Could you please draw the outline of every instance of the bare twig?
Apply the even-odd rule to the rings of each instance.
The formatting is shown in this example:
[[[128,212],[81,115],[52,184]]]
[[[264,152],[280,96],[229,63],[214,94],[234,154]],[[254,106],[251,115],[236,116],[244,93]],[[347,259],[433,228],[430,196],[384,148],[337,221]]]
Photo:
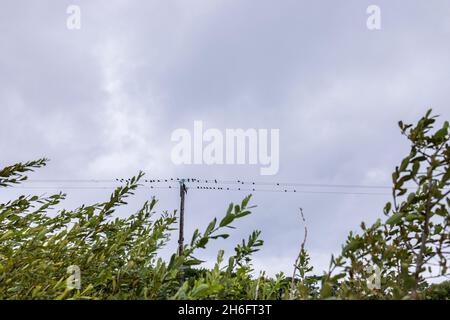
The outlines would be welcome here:
[[[294,264],[294,268],[292,277],[291,282],[290,299],[292,300],[293,299],[295,283],[295,279],[296,273],[299,268],[298,265],[301,258],[302,253],[304,250],[307,238],[308,231],[307,229],[306,222],[302,208],[300,208],[299,207],[300,211],[301,218],[304,224],[304,236],[303,240],[301,244],[299,253]]]

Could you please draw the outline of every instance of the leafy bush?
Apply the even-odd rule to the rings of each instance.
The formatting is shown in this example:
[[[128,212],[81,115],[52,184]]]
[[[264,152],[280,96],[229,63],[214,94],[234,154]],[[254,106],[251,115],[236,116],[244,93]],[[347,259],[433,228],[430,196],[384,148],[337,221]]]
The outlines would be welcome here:
[[[447,120],[439,130],[431,132],[436,119],[429,110],[423,118],[415,125],[399,123],[402,134],[406,136],[411,144],[410,152],[395,169],[392,175],[393,185],[393,201],[386,204],[384,211],[388,218],[383,224],[380,220],[368,228],[363,222],[361,226],[363,233],[359,235],[350,234],[340,256],[332,259],[330,270],[341,269],[341,272],[334,275],[330,271],[325,279],[325,286],[338,285],[338,295],[343,297],[358,298],[368,297],[401,299],[406,298],[425,298],[420,294],[427,285],[426,278],[449,277],[447,260],[450,253],[450,217],[449,213],[450,201],[449,197],[450,169],[449,124]],[[367,280],[371,275],[371,267],[378,267],[381,272],[381,285],[379,289],[373,290],[367,286]],[[339,284],[337,280],[342,278],[347,279]]]
[[[0,299],[320,299],[329,298],[352,299],[449,299],[448,282],[428,286],[427,277],[448,277],[448,261],[450,242],[449,189],[450,169],[449,125],[447,121],[438,131],[432,132],[436,117],[431,117],[431,110],[414,126],[400,123],[400,128],[411,144],[411,152],[393,172],[393,201],[385,205],[386,222],[379,220],[371,226],[361,223],[362,234],[350,233],[341,253],[331,257],[330,269],[319,276],[313,274],[309,255],[305,247],[307,229],[296,260],[292,277],[286,277],[282,272],[271,278],[262,273],[256,278],[253,274],[251,255],[263,245],[258,229],[235,247],[235,254],[225,259],[223,249],[218,252],[215,266],[210,270],[197,268],[203,262],[195,257],[197,250],[205,248],[210,241],[228,238],[227,228],[233,228],[232,223],[251,214],[250,195],[237,205],[230,204],[222,220],[213,219],[202,233],[196,229],[181,256],[174,253],[168,262],[158,256],[159,250],[167,244],[176,225],[176,212],[157,215],[154,211],[157,202],[154,198],[144,203],[139,211],[126,218],[115,217],[115,208],[127,204],[126,200],[138,187],[144,174],[140,173],[115,190],[108,201],[80,207],[74,210],[57,210],[65,196],[62,192],[48,197],[24,196],[0,205]],[[26,173],[46,165],[47,158],[35,161],[16,164],[0,170],[0,187],[8,187],[27,180]],[[75,278],[66,271],[73,270],[72,265],[81,270],[82,286],[78,288],[67,284]],[[381,283],[374,287],[369,285],[375,267],[379,269]]]
[[[433,284],[424,290],[424,296],[426,299],[437,300],[450,300],[450,281],[444,281],[444,282],[437,284]]]
[[[116,189],[107,202],[81,207],[72,211],[62,210],[53,215],[47,214],[65,198],[65,194],[58,194],[45,198],[34,196],[22,196],[15,200],[0,205],[0,299],[17,299],[29,298],[42,299],[165,299],[183,297],[199,298],[216,294],[220,297],[222,285],[210,286],[208,290],[204,291],[205,278],[212,282],[217,273],[209,272],[193,281],[187,280],[184,285],[180,285],[183,267],[197,265],[203,262],[193,256],[195,251],[205,247],[210,240],[229,237],[222,230],[227,227],[231,227],[233,221],[250,214],[248,204],[250,197],[245,198],[239,206],[231,204],[225,216],[218,224],[216,218],[211,222],[203,233],[196,229],[189,245],[185,246],[183,257],[173,254],[168,263],[157,257],[158,252],[167,242],[176,222],[175,213],[164,213],[157,218],[153,211],[156,204],[156,199],[144,203],[141,209],[127,218],[113,217],[116,207],[128,204],[124,201],[138,188],[143,173],[126,181],[126,185]],[[236,247],[236,255],[229,258],[226,274],[220,274],[221,278],[231,274],[249,278],[250,264],[250,256],[263,242],[258,239],[260,232],[255,230],[247,241]],[[13,165],[0,171],[0,186],[8,186],[26,180],[25,172],[46,165],[47,159]],[[68,279],[67,268],[73,265],[78,266],[82,273],[82,280],[85,284],[81,290],[73,290],[65,285]],[[233,285],[239,284],[234,280]]]

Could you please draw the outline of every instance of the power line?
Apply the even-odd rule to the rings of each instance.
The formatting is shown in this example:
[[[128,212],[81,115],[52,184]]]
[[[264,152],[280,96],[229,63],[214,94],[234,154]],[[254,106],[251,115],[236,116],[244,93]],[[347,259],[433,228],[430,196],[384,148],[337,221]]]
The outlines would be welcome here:
[[[22,183],[100,183],[119,182],[115,179],[30,179],[32,180],[26,180],[20,182]]]
[[[268,189],[246,188],[222,188],[224,187],[216,188],[212,187],[208,188],[208,187],[203,188],[201,187],[197,189],[206,190],[231,191],[236,191],[259,192],[267,192],[290,193],[296,193],[319,194],[336,194],[359,195],[390,195],[389,193],[369,192],[356,192],[336,191],[314,191],[308,190],[286,189],[282,189],[278,190]]]
[[[191,178],[184,178],[185,184],[190,187],[193,184],[199,184],[212,185],[218,188],[223,185],[230,186],[243,186],[234,190],[244,190],[253,191],[255,188],[247,189],[241,189],[245,187],[264,187],[268,188],[272,187],[277,188],[283,188],[282,193],[287,188],[294,189],[293,192],[297,192],[295,187],[312,188],[315,190],[327,188],[340,189],[376,189],[391,190],[392,186],[390,186],[355,184],[341,184],[319,183],[284,182],[252,181],[236,179],[234,180],[209,179]],[[92,184],[109,183],[126,183],[131,179],[117,178],[115,179],[39,179],[22,181],[23,184],[32,183],[73,183],[77,184],[84,183]],[[183,179],[177,178],[153,178],[140,180],[140,184],[149,185],[156,190],[158,185],[172,183],[177,184]],[[340,192],[343,194],[366,194],[369,192]],[[417,186],[404,186],[409,189],[416,190]],[[321,192],[304,191],[310,193],[319,193]],[[223,187],[226,190],[233,190],[232,189]],[[175,186],[169,187],[167,189],[175,188]],[[373,193],[376,194],[388,194],[386,193]],[[259,189],[257,191],[268,191]],[[198,188],[201,189],[209,189],[207,188]],[[331,193],[328,191],[324,193]],[[332,193],[336,193],[334,190]]]
[[[37,187],[19,186],[10,186],[10,188],[17,189],[46,190],[65,189],[78,190],[76,189],[82,190],[86,189],[87,190],[94,189],[92,190],[98,189],[102,189],[109,190],[117,188],[119,186],[41,186]],[[154,189],[173,189],[177,188],[173,186],[165,186],[167,187],[159,186],[155,186],[145,187],[145,186],[141,188]]]
[[[289,193],[310,194],[331,194],[354,195],[381,195],[385,196],[390,194],[389,193],[373,192],[361,192],[339,191],[320,191],[308,190],[286,189],[269,189],[251,188],[229,187],[217,187],[201,186],[197,185],[189,188],[189,190],[221,191],[234,191],[257,192]],[[58,186],[50,187],[36,187],[18,186],[14,186],[10,188],[19,189],[42,190],[112,190],[118,186],[76,186],[56,187]],[[149,189],[167,189],[165,190],[177,189],[177,186],[143,186],[140,188]]]
[[[221,184],[230,185],[267,186],[275,186],[279,187],[286,186],[286,187],[290,186],[322,188],[356,188],[379,189],[391,189],[391,186],[372,185],[352,184],[337,184],[315,183],[285,182],[269,182],[259,181],[231,180],[208,179],[190,178],[185,179],[185,183],[196,183],[217,185]],[[117,178],[115,179],[36,179],[23,181],[23,183],[103,183],[126,182],[130,179]],[[150,184],[171,183],[180,181],[180,178],[156,178],[154,179],[142,179],[140,183]]]

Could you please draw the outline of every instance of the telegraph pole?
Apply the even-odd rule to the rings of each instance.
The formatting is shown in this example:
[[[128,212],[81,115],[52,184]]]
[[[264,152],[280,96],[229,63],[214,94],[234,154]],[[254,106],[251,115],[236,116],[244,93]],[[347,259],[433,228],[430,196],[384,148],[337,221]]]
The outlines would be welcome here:
[[[184,246],[184,208],[185,194],[187,193],[187,189],[185,183],[185,179],[181,179],[179,182],[180,186],[180,217],[179,236],[179,240],[178,242],[179,244],[178,253],[180,257],[183,254]]]

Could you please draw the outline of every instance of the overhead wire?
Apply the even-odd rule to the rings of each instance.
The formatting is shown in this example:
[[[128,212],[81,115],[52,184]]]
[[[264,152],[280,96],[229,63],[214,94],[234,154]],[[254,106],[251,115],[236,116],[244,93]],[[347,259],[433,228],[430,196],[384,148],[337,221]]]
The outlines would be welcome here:
[[[185,183],[215,184],[236,185],[263,186],[274,186],[278,187],[287,186],[296,187],[294,186],[303,187],[326,188],[351,188],[384,189],[389,189],[393,188],[389,186],[373,185],[351,184],[337,184],[315,183],[285,182],[270,182],[260,181],[232,180],[206,179],[190,178],[184,178]],[[97,183],[128,182],[130,179],[117,178],[115,179],[36,179],[23,181],[22,183]],[[149,184],[171,183],[180,181],[180,178],[156,178],[154,179],[141,179],[141,183]]]
[[[213,186],[199,185],[193,185],[187,188],[190,190],[229,191],[261,192],[289,193],[310,194],[333,194],[356,195],[389,195],[389,193],[373,192],[342,191],[329,190],[323,191],[325,190],[316,191],[318,190],[303,190],[288,188],[277,189],[271,188],[271,189],[240,187]],[[44,190],[111,190],[118,187],[118,185],[114,186],[12,186],[12,188],[17,189]],[[178,185],[156,186],[148,186],[144,185],[140,188],[149,189],[164,189],[168,190],[173,189],[178,189]]]

